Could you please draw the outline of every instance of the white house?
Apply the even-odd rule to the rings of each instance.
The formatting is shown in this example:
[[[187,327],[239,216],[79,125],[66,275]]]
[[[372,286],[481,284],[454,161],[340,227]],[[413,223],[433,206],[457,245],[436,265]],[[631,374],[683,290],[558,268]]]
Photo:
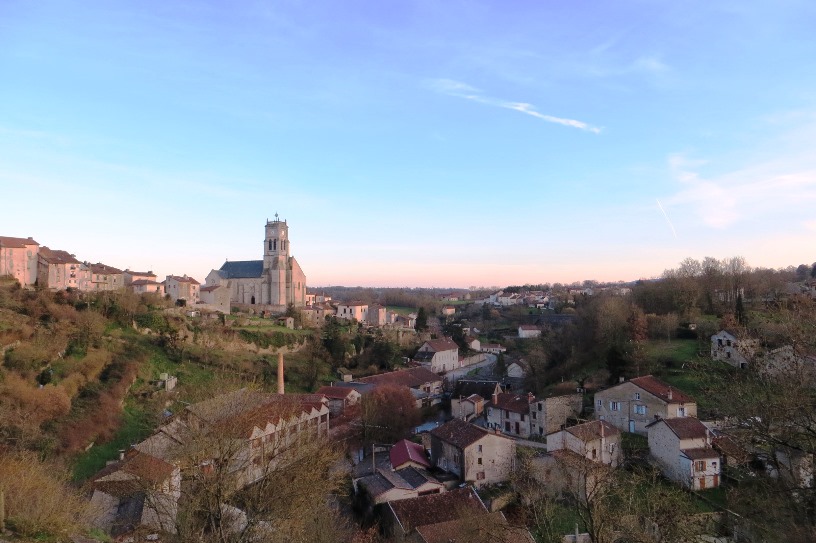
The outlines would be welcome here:
[[[650,453],[657,461],[664,475],[688,488],[695,490],[718,487],[719,485],[721,463],[719,454],[711,447],[711,434],[707,427],[695,417],[659,419],[648,426],[648,438]]]
[[[458,346],[451,338],[443,338],[426,341],[419,349],[414,357],[414,361],[428,367],[431,371],[439,373],[449,371],[459,367]]]

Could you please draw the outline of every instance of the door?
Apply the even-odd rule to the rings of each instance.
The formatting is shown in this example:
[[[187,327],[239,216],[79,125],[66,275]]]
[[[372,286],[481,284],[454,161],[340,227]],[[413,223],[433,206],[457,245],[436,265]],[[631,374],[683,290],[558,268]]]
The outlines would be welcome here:
[[[706,489],[706,480],[705,476],[699,478],[699,486],[700,490],[702,490]]]
[[[520,426],[519,422],[515,422],[515,433],[518,435],[520,435]]]
[[[719,475],[714,475],[713,478],[713,483],[712,487],[716,487],[715,488],[719,486]]]
[[[635,431],[635,421],[633,420],[629,420],[629,431],[630,433],[634,433]]]

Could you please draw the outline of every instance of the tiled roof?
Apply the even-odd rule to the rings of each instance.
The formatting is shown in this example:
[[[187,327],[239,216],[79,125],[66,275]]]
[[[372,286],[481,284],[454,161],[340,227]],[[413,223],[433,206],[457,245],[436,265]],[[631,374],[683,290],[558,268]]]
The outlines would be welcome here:
[[[410,484],[412,488],[416,489],[427,483],[441,484],[424,469],[412,467],[408,467],[396,471],[404,480]]]
[[[226,279],[239,278],[254,278],[261,277],[263,270],[263,260],[254,260],[252,261],[228,261],[223,264],[219,271],[221,272],[221,276]]]
[[[423,526],[417,528],[417,533],[422,543],[455,543],[461,541],[471,543],[534,543],[534,540],[527,529],[520,527],[511,527],[502,513],[498,511],[475,519],[470,517],[457,519]]]
[[[324,386],[317,390],[317,394],[322,394],[328,398],[337,399],[347,399],[350,394],[352,393],[353,389],[347,387],[331,386]]]
[[[119,274],[123,273],[122,270],[100,263],[92,264],[90,266],[92,273],[99,274]]]
[[[132,276],[141,276],[152,277],[156,277],[156,273],[155,275],[152,271],[144,272],[138,272],[127,269],[122,273],[126,273]]]
[[[497,395],[497,400],[494,404],[494,407],[508,411],[523,414],[529,413],[530,397],[526,394],[501,393]],[[534,397],[532,401],[536,401]]]
[[[539,327],[535,325],[523,324],[519,326],[519,329],[524,330],[539,330]]]
[[[430,467],[430,463],[427,458],[422,445],[403,439],[390,448],[389,455],[392,467],[396,468],[409,462],[413,462],[425,467]]]
[[[216,290],[222,286],[220,285],[210,285],[212,286],[208,286],[202,287],[200,288],[200,292],[211,292]]]
[[[396,487],[387,478],[383,476],[379,469],[378,472],[361,478],[357,482],[357,484],[363,486],[371,496],[375,498]]]
[[[44,260],[50,264],[81,264],[81,262],[76,259],[74,255],[62,250],[52,250],[45,246],[44,246],[39,249],[39,254]]]
[[[719,459],[719,454],[714,449],[709,447],[701,448],[681,449],[681,453],[688,458],[692,460],[711,459]]]
[[[175,276],[171,275],[167,277],[167,279],[171,279],[177,281],[175,282],[184,283],[190,283],[195,285],[199,285],[200,283],[198,281],[191,277],[183,276]]]
[[[141,279],[131,282],[131,285],[157,285],[162,284],[152,280]]]
[[[452,394],[452,398],[467,397],[473,394],[477,394],[483,398],[490,399],[498,384],[498,381],[459,380],[456,385]]]
[[[435,352],[439,352],[458,349],[458,345],[450,338],[444,338],[440,339],[429,340],[424,343],[429,346],[431,350]]]
[[[695,417],[681,417],[675,418],[662,419],[651,424],[665,423],[680,439],[706,438],[708,432],[707,427]]]
[[[473,444],[489,434],[487,430],[469,423],[463,421],[459,419],[453,419],[447,423],[432,430],[430,434],[458,448],[463,449]]]
[[[24,248],[28,245],[40,245],[31,238],[18,238],[14,237],[0,236],[0,247],[13,248]]]
[[[448,492],[409,499],[388,502],[390,507],[398,521],[405,531],[409,533],[419,527],[457,519],[463,514],[464,510],[469,510],[475,513],[486,513],[487,509],[472,487],[453,489]]]
[[[650,375],[631,379],[630,382],[664,401],[668,403],[695,403],[694,398],[672,387],[666,383]]]
[[[620,430],[606,421],[594,421],[566,428],[565,430],[576,437],[584,443],[601,438],[601,429],[603,428],[604,437],[609,437],[620,434]]]
[[[369,305],[369,304],[362,302],[338,302],[338,306],[355,307],[365,307]]]
[[[377,386],[388,385],[406,386],[410,388],[414,388],[426,384],[424,383],[438,382],[442,380],[438,375],[423,367],[412,368],[375,375],[359,379],[360,382]]]

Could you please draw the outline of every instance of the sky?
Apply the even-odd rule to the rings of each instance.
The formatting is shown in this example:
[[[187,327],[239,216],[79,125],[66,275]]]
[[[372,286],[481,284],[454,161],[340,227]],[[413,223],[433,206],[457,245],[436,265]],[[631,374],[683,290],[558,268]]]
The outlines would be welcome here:
[[[188,274],[200,280],[226,260],[262,259],[265,222],[277,214],[288,222],[292,250],[312,286],[462,287],[552,282],[632,280],[657,276],[686,258],[745,256],[749,265],[776,268],[816,261],[816,4],[810,0],[737,1],[564,0],[408,0],[380,2],[352,0],[178,1],[145,2],[0,0],[0,236],[32,237],[42,245],[75,253],[80,260],[166,275]]]

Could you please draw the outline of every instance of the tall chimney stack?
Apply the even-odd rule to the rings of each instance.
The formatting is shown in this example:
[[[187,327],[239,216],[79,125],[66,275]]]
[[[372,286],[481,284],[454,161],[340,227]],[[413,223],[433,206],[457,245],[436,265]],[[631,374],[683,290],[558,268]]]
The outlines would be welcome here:
[[[278,356],[278,374],[277,378],[278,386],[278,394],[284,394],[284,370],[283,353],[279,351]]]

